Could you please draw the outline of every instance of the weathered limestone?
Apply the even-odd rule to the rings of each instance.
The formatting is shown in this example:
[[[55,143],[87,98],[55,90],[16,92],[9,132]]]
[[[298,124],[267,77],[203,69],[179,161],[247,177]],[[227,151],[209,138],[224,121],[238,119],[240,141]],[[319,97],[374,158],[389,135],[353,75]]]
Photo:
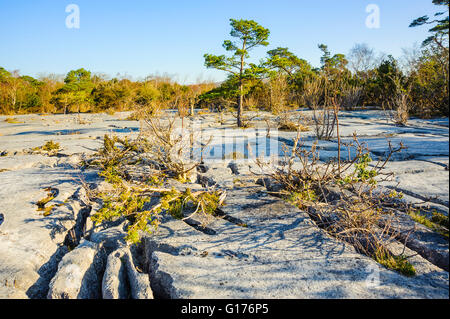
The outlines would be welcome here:
[[[103,299],[126,299],[129,297],[129,293],[127,283],[126,269],[121,260],[121,254],[119,251],[115,251],[108,256],[106,266],[105,272],[102,281],[102,295]]]
[[[126,245],[124,238],[126,235],[126,226],[128,225],[128,221],[124,221],[122,218],[114,222],[106,222],[105,224],[98,226],[93,226],[93,230],[88,230],[89,237],[88,235],[89,240],[93,242],[98,244],[102,244],[103,247],[108,254],[117,249]]]
[[[103,299],[122,299],[126,298],[139,299],[153,299],[153,293],[150,287],[149,276],[143,272],[138,272],[134,263],[132,255],[128,248],[120,248],[109,255],[105,273],[102,284]]]
[[[250,184],[253,170],[261,173],[252,161],[233,160],[228,149],[225,162],[207,162],[190,176],[192,182],[184,185],[171,179],[164,187],[199,189],[203,187],[227,188],[228,196],[219,218],[203,229],[195,217],[184,222],[166,218],[156,236],[145,238],[145,263],[137,262],[140,252],[128,249],[123,239],[126,233],[124,219],[96,227],[88,216],[99,208],[100,203],[90,203],[80,186],[80,178],[88,182],[98,182],[96,172],[92,170],[79,171],[78,167],[85,154],[93,154],[102,144],[103,134],[137,135],[139,122],[122,120],[129,115],[83,114],[81,123],[75,115],[38,116],[34,115],[17,116],[24,123],[19,125],[5,123],[0,115],[0,298],[152,298],[154,293],[156,297],[173,298],[448,298],[448,273],[433,264],[448,270],[448,243],[438,240],[435,233],[408,220],[400,226],[403,234],[409,234],[411,227],[417,227],[416,232],[408,236],[406,255],[420,254],[409,259],[419,273],[413,278],[407,278],[384,268],[348,245],[332,238],[314,224],[306,214],[276,198],[267,195],[264,188]],[[388,151],[387,137],[396,146],[402,141],[408,148],[387,165],[386,170],[396,173],[393,181],[382,185],[405,192],[405,200],[418,205],[423,199],[434,197],[429,205],[448,215],[448,120],[411,120],[408,127],[398,127],[384,120],[379,111],[341,113],[341,132],[343,141],[349,142],[354,131],[371,149],[374,161]],[[225,125],[219,125],[213,115],[205,115],[206,136],[222,136],[223,128],[235,126],[233,116],[225,115]],[[50,140],[60,143],[61,148],[55,157],[29,153],[29,149],[41,146]],[[47,197],[47,186],[58,190],[57,196],[46,205],[55,207],[47,217],[37,210],[36,201]],[[329,141],[320,141],[318,147],[321,161],[337,157],[336,139]],[[297,132],[272,132],[272,138],[291,146]],[[301,133],[305,148],[310,148],[315,140],[312,131]],[[279,185],[258,175],[270,190],[276,191]],[[246,130],[234,131],[241,142],[246,140]],[[390,248],[393,252],[402,253],[402,245],[394,242]],[[96,189],[107,192],[111,185],[104,183]],[[255,140],[247,139],[255,152]],[[347,149],[342,147],[343,160],[347,155]],[[258,128],[265,128],[265,123],[255,123]],[[145,169],[138,174],[148,175],[150,171]],[[379,274],[379,285],[372,284]],[[226,141],[228,148],[233,139],[229,137]],[[236,150],[245,149],[239,145]]]
[[[252,164],[247,161],[232,161],[228,164],[228,168],[230,168],[231,169],[233,174],[238,175],[242,175],[251,174],[251,169],[254,168],[255,164],[251,165]],[[255,172],[257,171],[255,168]]]
[[[100,297],[100,287],[99,283],[103,266],[103,262],[99,246],[93,243],[83,239],[79,245],[75,249],[64,256],[58,266],[58,270],[55,276],[51,281],[49,286],[49,290],[47,298],[52,299],[94,299]]]
[[[123,261],[126,265],[128,280],[130,285],[131,293],[131,297],[134,299],[153,299],[153,293],[150,287],[149,277],[148,274],[142,273],[143,272],[138,272],[132,258],[132,255],[129,249],[126,249],[123,255]]]
[[[206,172],[202,174],[198,174],[197,182],[205,187],[216,186],[228,188],[233,188],[233,180],[234,178],[232,174],[232,170],[227,167],[219,165],[208,165]]]
[[[11,171],[36,167],[53,167],[57,164],[58,160],[56,157],[49,157],[41,155],[22,155],[16,156],[0,157],[0,170],[7,170]]]
[[[67,249],[62,245],[68,233],[76,224],[83,205],[79,199],[71,197],[80,187],[76,179],[80,176],[79,171],[60,168],[38,167],[14,171],[0,172],[1,183],[0,192],[1,214],[5,217],[0,227],[0,298],[7,298],[15,296],[38,298],[43,298],[47,295],[48,283],[55,273],[59,261]],[[48,196],[46,187],[55,187],[58,191],[58,195],[45,206],[54,206],[49,216],[43,216],[43,212],[38,210],[36,202]],[[92,177],[86,176],[88,180]]]
[[[262,188],[256,186],[253,191],[243,190],[230,191],[223,210],[226,217],[215,221],[207,227],[214,230],[216,235],[208,235],[193,228],[181,221],[168,221],[162,225],[157,237],[149,237],[145,239],[146,253],[149,264],[152,288],[156,296],[166,298],[448,298],[448,272],[440,271],[437,277],[423,276],[408,278],[384,268],[371,259],[355,252],[352,247],[330,237],[316,226],[306,214],[278,199],[265,194]],[[380,286],[374,288],[366,283],[375,269],[380,278]]]

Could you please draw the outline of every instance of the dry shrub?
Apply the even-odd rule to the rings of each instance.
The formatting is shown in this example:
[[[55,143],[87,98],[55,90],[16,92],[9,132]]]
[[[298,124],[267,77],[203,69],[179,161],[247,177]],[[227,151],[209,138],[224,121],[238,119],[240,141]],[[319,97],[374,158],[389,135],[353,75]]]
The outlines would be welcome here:
[[[407,125],[409,119],[409,115],[412,108],[411,97],[411,87],[409,84],[405,89],[403,86],[399,77],[392,78],[392,81],[395,89],[393,94],[387,97],[383,103],[383,110],[387,111],[388,115],[395,124],[403,126]]]
[[[342,98],[341,107],[344,110],[354,110],[358,105],[361,100],[363,93],[363,89],[360,87],[353,86],[349,85],[343,87],[343,94]]]
[[[388,249],[389,244],[399,236],[392,226],[394,217],[392,210],[397,199],[395,194],[382,192],[375,192],[378,182],[388,179],[391,174],[382,171],[393,154],[399,152],[403,149],[403,144],[394,149],[389,142],[390,152],[385,160],[380,160],[372,167],[368,164],[372,162],[369,150],[365,144],[360,142],[355,134],[352,142],[345,145],[348,149],[348,159],[344,162],[333,160],[323,164],[319,160],[319,155],[315,144],[309,149],[305,148],[300,139],[299,131],[291,149],[283,145],[285,152],[279,166],[257,159],[257,163],[263,172],[267,172],[273,182],[281,187],[281,191],[277,191],[273,194],[283,197],[308,213],[318,226],[325,229],[333,236],[351,244],[360,252],[366,254],[381,263],[399,271],[407,275],[412,273],[412,266],[401,256],[395,256]],[[355,155],[351,157],[352,149]]]
[[[194,155],[196,147],[202,155],[212,138],[212,135],[207,143],[196,143],[197,139],[193,131],[189,129],[184,129],[180,132],[176,132],[175,127],[175,118],[168,118],[165,122],[159,118],[148,117],[144,121],[145,125],[141,134],[145,138],[146,150],[152,160],[160,164],[164,172],[170,176],[182,181],[188,180],[189,174],[195,170],[200,165],[201,159],[195,162]]]
[[[354,109],[360,101],[363,92],[361,88],[350,84],[344,78],[339,77],[331,81],[324,76],[314,78],[310,78],[304,82],[303,102],[306,106],[313,110],[313,118],[317,138],[327,140],[332,138],[337,125],[339,111],[343,109],[348,110]]]
[[[276,123],[278,130],[287,131],[294,131],[294,132],[299,130],[302,132],[306,132],[310,130],[308,126],[311,122],[307,120],[307,118],[303,115],[301,114],[295,119],[293,114],[286,111],[285,111],[276,119]],[[265,120],[267,125],[268,122],[269,121]]]
[[[305,105],[313,110],[313,118],[316,135],[318,139],[329,139],[332,137],[336,123],[334,109],[331,105],[328,105],[327,92],[327,84],[328,82],[324,76],[307,80],[304,84],[303,101]]]
[[[282,74],[278,74],[271,78],[268,84],[269,86],[268,90],[268,94],[270,109],[273,114],[277,115],[285,111],[290,99],[290,94],[289,85],[287,80],[287,76]]]
[[[152,233],[157,228],[161,221],[161,213],[165,212],[188,223],[194,215],[198,217],[202,228],[214,216],[217,208],[221,206],[226,196],[226,192],[211,190],[204,190],[193,192],[188,188],[183,191],[172,188],[166,188],[162,187],[169,177],[174,177],[183,182],[187,179],[189,172],[193,171],[199,164],[191,160],[186,161],[182,154],[184,142],[174,131],[174,120],[170,120],[164,124],[154,119],[149,119],[147,131],[134,140],[105,135],[103,146],[93,158],[87,160],[85,164],[100,167],[100,175],[113,187],[105,192],[96,194],[94,200],[101,201],[102,207],[90,217],[96,225],[119,218],[126,218],[128,222],[127,235],[125,239],[131,243],[139,243],[142,232]],[[194,146],[192,136],[190,146]]]
[[[320,101],[321,103],[323,92],[323,83],[322,78],[310,78],[306,80],[305,80],[303,88],[302,103],[307,107],[314,110],[314,109],[318,108]]]

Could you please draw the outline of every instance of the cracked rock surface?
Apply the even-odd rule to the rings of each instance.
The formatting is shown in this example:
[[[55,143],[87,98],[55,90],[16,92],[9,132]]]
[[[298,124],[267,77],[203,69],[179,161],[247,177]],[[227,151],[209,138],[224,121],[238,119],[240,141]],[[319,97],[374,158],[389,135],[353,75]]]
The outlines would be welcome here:
[[[412,279],[383,268],[371,259],[358,253],[349,245],[332,238],[314,224],[307,214],[277,198],[268,196],[261,187],[256,186],[249,189],[231,191],[224,208],[225,218],[217,220],[207,227],[215,231],[215,235],[208,235],[191,227],[182,221],[174,220],[167,221],[161,228],[157,236],[146,237],[145,244],[154,294],[162,298],[427,298],[448,298],[448,272],[427,263],[428,267]],[[367,285],[367,277],[376,270],[379,275],[380,285],[375,288]],[[228,216],[232,218],[233,222],[226,221]]]
[[[119,220],[99,226],[94,226],[89,216],[99,209],[99,203],[90,202],[85,186],[107,189],[108,185],[98,175],[96,170],[80,168],[81,162],[86,155],[93,154],[102,144],[104,134],[135,137],[139,131],[139,122],[125,120],[130,113],[113,114],[83,114],[81,123],[75,115],[18,115],[21,124],[4,123],[5,115],[0,117],[0,298],[104,298],[108,299],[187,298],[448,298],[448,240],[406,217],[400,219],[398,227],[409,239],[406,249],[398,242],[392,244],[392,250],[400,253],[405,249],[417,271],[417,276],[407,277],[385,268],[370,258],[359,253],[350,245],[330,236],[316,225],[306,213],[269,194],[278,185],[271,185],[261,174],[253,161],[245,159],[252,151],[258,155],[266,150],[257,141],[276,143],[280,153],[282,143],[291,148],[295,132],[272,132],[268,138],[264,121],[255,121],[256,139],[250,136],[251,130],[233,129],[235,118],[225,114],[223,124],[217,123],[214,115],[202,117],[206,135],[214,135],[210,146],[215,149],[217,158],[205,163],[187,184],[172,182],[165,186],[179,189],[213,187],[227,190],[226,204],[209,225],[201,227],[195,216],[185,221],[165,216],[157,233],[144,237],[142,245],[129,247],[125,241],[127,221]],[[449,136],[448,119],[425,120],[411,119],[407,127],[398,127],[387,122],[381,112],[374,111],[342,112],[340,120],[342,141],[350,141],[355,130],[368,146],[374,159],[385,155],[389,149],[387,139],[395,145],[401,142],[408,148],[387,164],[386,170],[394,173],[393,180],[383,183],[383,187],[403,192],[408,203],[435,210],[448,216],[449,194]],[[337,139],[317,143],[321,161],[337,157]],[[53,155],[31,151],[50,140],[59,143],[62,147]],[[311,146],[315,140],[313,130],[301,134],[305,149]],[[36,205],[43,199],[49,199],[42,210]],[[228,128],[234,135],[226,139],[223,133]],[[272,116],[259,114],[249,112],[248,116]],[[341,153],[344,160],[347,153],[344,148]],[[231,144],[238,140],[237,149]],[[418,230],[410,235],[411,227]]]

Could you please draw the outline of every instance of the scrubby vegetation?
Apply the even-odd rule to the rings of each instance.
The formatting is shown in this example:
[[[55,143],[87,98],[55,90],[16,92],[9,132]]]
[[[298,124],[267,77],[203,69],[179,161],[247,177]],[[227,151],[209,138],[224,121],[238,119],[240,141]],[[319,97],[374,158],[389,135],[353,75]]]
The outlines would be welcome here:
[[[150,76],[142,81],[135,81],[125,78],[116,78],[108,79],[105,75],[93,74],[83,68],[71,71],[62,79],[55,75],[35,79],[29,76],[21,76],[18,71],[10,72],[0,67],[0,114],[51,113],[104,112],[113,113],[117,111],[125,111],[143,108],[153,109],[166,108],[174,108],[180,110],[180,114],[190,111],[197,102],[198,96],[202,93],[214,87],[215,83],[200,83],[193,85],[180,85],[168,77],[158,76]]]
[[[51,139],[50,141],[47,141],[44,145],[32,149],[32,152],[36,152],[39,153],[43,152],[51,156],[56,155],[56,154],[60,148],[60,144],[52,141]]]
[[[96,224],[124,217],[129,221],[127,241],[131,243],[139,243],[142,232],[152,233],[160,225],[161,214],[166,213],[177,219],[188,219],[195,216],[201,220],[203,228],[223,203],[226,195],[224,191],[208,190],[193,191],[188,187],[183,191],[177,189],[164,187],[167,181],[174,180],[183,183],[188,182],[188,173],[197,168],[200,163],[192,160],[187,162],[181,152],[185,146],[182,136],[173,129],[173,121],[169,120],[167,126],[154,119],[145,121],[149,125],[141,131],[141,136],[134,140],[105,135],[103,146],[96,155],[85,162],[85,166],[94,166],[100,169],[100,176],[104,177],[105,181],[112,185],[113,190],[96,194],[96,198],[102,202],[102,208],[95,213],[91,217]]]
[[[257,162],[261,169],[267,172],[271,180],[269,184],[278,184],[278,191],[269,185],[269,189],[274,189],[273,194],[284,198],[309,214],[319,227],[323,228],[333,236],[351,244],[360,252],[369,256],[381,264],[408,276],[416,274],[414,268],[403,255],[394,255],[389,248],[389,244],[397,239],[399,234],[392,225],[397,219],[399,213],[404,215],[412,209],[401,200],[403,195],[394,191],[380,191],[377,187],[378,183],[389,178],[390,174],[382,171],[393,154],[403,151],[402,144],[395,148],[389,145],[390,152],[385,160],[379,160],[374,166],[368,166],[372,161],[369,150],[365,144],[360,143],[355,133],[352,143],[338,146],[348,148],[348,158],[332,160],[326,163],[320,163],[315,143],[310,150],[302,145],[299,132],[292,148],[284,147],[285,155],[280,164],[268,162],[258,158]]]

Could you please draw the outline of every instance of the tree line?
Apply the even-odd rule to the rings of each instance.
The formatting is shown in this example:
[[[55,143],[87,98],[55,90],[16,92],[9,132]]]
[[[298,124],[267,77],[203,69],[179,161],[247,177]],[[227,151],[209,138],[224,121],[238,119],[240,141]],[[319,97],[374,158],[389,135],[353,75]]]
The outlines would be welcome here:
[[[313,109],[326,107],[337,99],[345,100],[343,107],[349,110],[357,106],[383,108],[420,117],[448,116],[448,87],[449,83],[448,66],[448,46],[449,18],[442,16],[448,12],[449,0],[432,0],[435,5],[447,7],[447,11],[437,12],[433,18],[426,16],[418,18],[411,23],[410,28],[431,25],[430,34],[419,49],[407,51],[400,60],[390,55],[379,55],[365,44],[356,44],[348,54],[332,53],[326,44],[319,44],[317,49],[321,51],[321,66],[315,68],[307,61],[297,56],[287,48],[281,47],[269,50],[258,64],[248,62],[253,48],[269,46],[270,31],[252,20],[230,20],[232,40],[225,40],[222,45],[229,55],[204,54],[206,67],[221,70],[228,74],[227,79],[220,84],[205,82],[192,85],[182,85],[166,76],[151,76],[142,81],[120,78],[107,79],[82,68],[70,71],[63,80],[54,75],[37,78],[21,76],[18,71],[8,71],[0,66],[0,114],[45,113],[102,112],[110,112],[143,109],[153,112],[160,109],[175,108],[182,117],[193,113],[194,108],[199,107],[219,110],[236,108],[238,126],[244,126],[243,109],[262,109],[278,114],[290,109],[305,107]]]
[[[206,67],[225,71],[228,75],[227,80],[217,87],[201,96],[201,100],[218,108],[233,106],[237,108],[238,127],[243,125],[242,111],[244,107],[267,109],[275,113],[280,113],[291,107],[307,107],[312,109],[325,111],[338,101],[345,109],[351,109],[357,106],[370,106],[386,109],[394,112],[396,122],[404,125],[410,115],[426,118],[437,116],[448,116],[448,93],[449,77],[448,70],[449,52],[448,45],[449,31],[448,0],[433,0],[434,5],[446,7],[446,11],[438,11],[432,20],[428,15],[417,18],[409,26],[413,28],[432,24],[429,37],[424,40],[420,49],[406,52],[401,62],[390,55],[378,57],[373,50],[364,44],[356,44],[347,56],[340,53],[332,54],[326,44],[319,44],[318,48],[322,53],[320,67],[315,68],[307,61],[298,57],[287,48],[280,47],[269,51],[259,64],[248,63],[252,48],[268,46],[270,31],[252,20],[230,20],[232,40],[225,40],[222,45],[229,55],[204,55]]]
[[[107,79],[103,76],[93,74],[89,71],[82,68],[70,71],[63,80],[54,75],[45,76],[38,79],[28,76],[21,76],[17,71],[9,72],[0,66],[0,113],[5,114],[45,113],[110,112],[134,110],[138,108],[144,108],[149,110],[161,108],[179,108],[181,112],[189,112],[197,103],[198,97],[203,93],[215,87],[213,82],[205,82],[192,85],[181,85],[167,76],[150,76],[142,81],[136,81],[126,78],[119,78]]]

